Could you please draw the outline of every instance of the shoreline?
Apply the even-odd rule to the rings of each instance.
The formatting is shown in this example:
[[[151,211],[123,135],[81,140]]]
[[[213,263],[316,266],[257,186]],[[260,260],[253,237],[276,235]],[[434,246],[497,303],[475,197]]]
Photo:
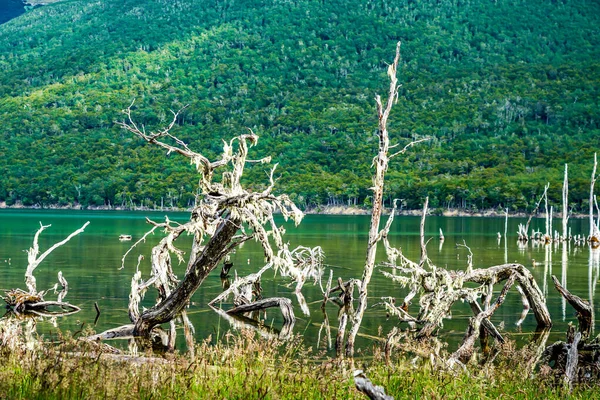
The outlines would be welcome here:
[[[143,207],[137,208],[133,208],[117,206],[103,206],[85,207],[78,205],[60,206],[56,205],[47,207],[35,206],[25,206],[19,203],[12,205],[7,205],[6,202],[0,202],[0,210],[5,209],[51,210],[105,211],[162,212],[166,211],[179,212],[188,212],[192,209],[184,208],[149,208]],[[321,206],[303,210],[304,215],[344,215],[349,216],[366,215],[370,215],[370,209],[350,206]],[[505,212],[494,209],[479,211],[471,211],[456,209],[430,209],[428,215],[433,216],[456,217],[505,217]],[[410,210],[397,210],[396,215],[401,216],[416,216],[418,217],[422,215],[422,209]],[[511,218],[515,217],[526,218],[530,215],[523,212],[512,212],[507,215]],[[589,214],[575,213],[569,215],[569,218],[588,218]],[[391,212],[391,208],[384,208],[383,214],[387,215]],[[561,213],[554,213],[556,219],[562,218]],[[543,213],[538,212],[535,217],[543,217]]]
[[[37,6],[42,6],[54,3],[60,2],[62,0],[21,0],[25,7],[26,6],[36,7]]]

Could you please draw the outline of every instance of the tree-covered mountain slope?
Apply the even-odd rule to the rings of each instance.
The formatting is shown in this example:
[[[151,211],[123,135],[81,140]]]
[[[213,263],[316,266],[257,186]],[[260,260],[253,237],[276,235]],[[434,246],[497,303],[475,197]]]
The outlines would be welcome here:
[[[8,204],[157,205],[186,205],[193,201],[194,170],[180,159],[144,145],[114,124],[134,98],[135,118],[150,129],[168,123],[172,111],[188,106],[179,118],[175,133],[190,145],[212,157],[220,152],[222,142],[250,128],[260,136],[256,156],[272,155],[278,163],[278,189],[290,193],[301,206],[334,203],[368,203],[371,162],[376,150],[374,95],[387,91],[386,63],[392,59],[396,42],[402,41],[401,96],[389,124],[392,140],[403,145],[416,137],[433,137],[391,164],[388,182],[391,197],[405,199],[406,206],[416,208],[427,194],[433,207],[485,208],[502,206],[521,210],[531,206],[547,181],[551,181],[551,195],[559,201],[563,164],[569,163],[571,194],[575,209],[585,208],[594,152],[600,149],[600,3],[593,1],[510,0],[338,1],[144,0],[67,0],[29,12],[0,26],[0,200]],[[250,169],[247,181],[258,188],[266,182],[265,165],[258,165]]]

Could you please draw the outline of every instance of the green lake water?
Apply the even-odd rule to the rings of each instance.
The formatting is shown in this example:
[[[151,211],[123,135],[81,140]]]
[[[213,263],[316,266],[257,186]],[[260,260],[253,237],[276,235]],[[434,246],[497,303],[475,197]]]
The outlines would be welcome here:
[[[65,300],[81,307],[82,311],[74,315],[58,318],[58,326],[63,330],[77,331],[84,323],[93,326],[96,315],[94,303],[98,304],[101,314],[94,329],[98,332],[128,323],[127,308],[131,280],[139,254],[146,255],[141,267],[144,276],[148,278],[150,249],[161,238],[158,232],[130,253],[121,271],[121,259],[130,246],[149,229],[145,216],[161,222],[166,214],[173,220],[184,222],[188,217],[187,213],[165,212],[138,212],[27,210],[0,210],[0,291],[16,288],[25,288],[24,275],[27,264],[26,252],[41,221],[44,225],[53,224],[40,237],[41,252],[62,239],[89,220],[90,224],[84,232],[51,254],[35,271],[39,290],[51,287],[57,282],[57,272],[61,270],[69,283],[69,292]],[[575,294],[593,302],[596,315],[598,308],[595,293],[598,279],[600,252],[568,244],[518,248],[516,231],[519,222],[525,223],[524,218],[508,218],[508,240],[497,241],[497,232],[504,233],[504,218],[452,217],[428,217],[426,225],[426,236],[433,239],[428,243],[428,255],[436,265],[452,269],[466,268],[468,250],[455,244],[465,242],[474,254],[473,261],[475,269],[510,262],[518,262],[528,267],[547,296],[548,306],[554,323],[550,340],[563,339],[568,321],[576,321],[573,310],[562,299],[553,287],[551,275],[556,275]],[[335,279],[361,278],[364,261],[369,220],[369,216],[344,216],[308,215],[299,227],[286,223],[286,237],[291,245],[321,246],[326,254],[323,286],[332,269]],[[302,290],[311,315],[303,314],[287,280],[268,271],[263,277],[263,293],[265,297],[284,296],[292,299],[297,320],[293,332],[302,334],[307,345],[325,350],[324,330],[319,331],[325,319],[320,309],[322,297],[320,286],[307,282]],[[188,311],[198,341],[223,336],[230,328],[230,324],[205,305],[222,291],[219,271],[213,271],[195,295]],[[520,296],[512,289],[505,302],[492,319],[517,341],[528,336],[535,328],[535,318],[530,312],[520,329],[516,325],[522,310]],[[396,217],[389,241],[413,260],[419,260],[419,217]],[[384,336],[397,322],[387,319],[384,309],[377,307],[367,309],[357,346],[366,347],[374,345],[368,335],[377,336],[380,329]],[[232,258],[238,275],[243,276],[256,271],[262,266],[262,250],[255,242],[247,242]],[[472,312],[466,305],[457,304],[441,332],[453,346],[460,341]],[[405,291],[376,271],[371,282],[369,306],[375,304],[381,296],[402,297]],[[572,234],[588,232],[587,220],[570,219]],[[276,329],[283,324],[278,310],[269,311],[266,324]],[[338,323],[336,305],[330,304],[327,309],[333,336]],[[37,329],[49,336],[54,328],[48,322],[40,322]],[[133,235],[133,242],[123,242],[118,240],[120,234]],[[533,220],[532,228],[543,229],[543,220]],[[152,306],[153,292],[149,291],[144,305]],[[185,268],[184,264],[174,267],[181,278]],[[189,238],[182,238],[181,248],[189,247]],[[441,227],[446,240],[441,244],[438,238]],[[419,305],[413,304],[410,311],[415,315]],[[378,255],[383,261],[384,251],[381,246]],[[55,296],[49,293],[45,299],[54,300]]]

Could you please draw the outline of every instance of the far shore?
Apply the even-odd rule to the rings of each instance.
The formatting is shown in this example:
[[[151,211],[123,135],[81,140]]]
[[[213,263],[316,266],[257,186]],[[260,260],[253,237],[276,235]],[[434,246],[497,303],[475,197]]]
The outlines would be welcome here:
[[[165,207],[159,208],[138,207],[134,208],[118,206],[98,206],[84,207],[80,205],[74,205],[62,206],[54,205],[42,207],[38,205],[30,206],[25,206],[19,203],[12,205],[7,205],[6,202],[0,202],[0,209],[21,209],[44,210],[71,210],[94,211],[116,211],[157,212],[164,211],[189,212],[191,209]],[[497,209],[491,209],[479,211],[456,209],[430,209],[428,215],[434,216],[457,217],[506,217],[505,212]],[[304,214],[329,215],[370,215],[371,209],[353,206],[346,206],[336,205],[334,206],[319,206],[303,210]],[[397,215],[406,216],[422,216],[422,209],[411,210],[404,209],[395,211]],[[509,212],[508,217],[514,217],[527,218],[529,214],[522,212]],[[589,214],[577,213],[571,213],[568,218],[587,218]],[[553,218],[557,219],[562,218],[561,213],[555,213]],[[384,214],[390,214],[391,208],[384,208]],[[543,217],[544,213],[538,212],[537,217]]]
[[[50,4],[55,3],[60,1],[62,0],[22,0],[25,5],[32,6],[41,6]]]

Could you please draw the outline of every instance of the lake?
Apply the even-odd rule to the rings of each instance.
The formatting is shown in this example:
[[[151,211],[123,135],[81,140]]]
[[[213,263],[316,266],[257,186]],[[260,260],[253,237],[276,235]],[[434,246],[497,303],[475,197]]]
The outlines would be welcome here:
[[[4,23],[26,12],[25,6],[22,0],[1,0],[0,13],[0,24]]]
[[[0,292],[13,288],[25,288],[24,275],[27,264],[26,253],[41,222],[45,225],[52,224],[40,237],[41,252],[64,238],[87,221],[91,222],[86,231],[52,253],[35,271],[39,291],[51,287],[57,282],[57,272],[61,270],[69,283],[69,292],[65,300],[81,307],[82,312],[58,319],[58,326],[63,330],[77,331],[85,324],[93,327],[96,314],[94,303],[98,304],[101,314],[94,329],[98,332],[128,323],[127,309],[131,278],[135,271],[138,255],[146,255],[141,267],[144,278],[148,278],[150,249],[162,237],[156,233],[130,253],[121,271],[121,259],[130,246],[149,229],[145,216],[161,222],[167,214],[173,221],[187,221],[188,213],[173,212],[68,211],[62,210],[22,210],[2,209],[0,213]],[[548,307],[554,323],[550,340],[563,339],[568,321],[576,321],[572,308],[564,302],[552,284],[551,275],[556,275],[575,294],[585,299],[591,299],[597,312],[595,296],[599,270],[599,254],[586,246],[578,247],[573,244],[517,247],[517,224],[526,222],[524,218],[508,218],[508,240],[497,241],[497,232],[504,232],[504,218],[462,217],[428,217],[426,227],[429,257],[437,266],[463,270],[466,266],[468,250],[455,244],[467,243],[473,253],[474,268],[480,268],[510,262],[522,263],[533,273],[540,287],[547,295]],[[335,279],[361,278],[365,256],[369,216],[308,215],[298,228],[286,222],[286,238],[292,245],[321,246],[326,254],[323,286],[332,269]],[[327,348],[320,329],[324,319],[320,307],[322,299],[321,289],[308,281],[302,289],[310,311],[310,316],[303,315],[287,279],[268,272],[263,275],[263,293],[265,297],[284,296],[292,299],[297,320],[293,332],[303,335],[306,343],[314,348]],[[195,337],[199,342],[211,335],[212,339],[223,336],[230,328],[229,323],[205,305],[222,291],[219,271],[214,271],[195,294],[188,312],[196,330]],[[368,348],[374,343],[368,336],[377,336],[380,326],[384,336],[397,323],[386,319],[386,312],[381,308],[370,308],[383,296],[402,297],[405,291],[375,270],[371,284],[369,305],[357,343],[357,348]],[[535,318],[530,312],[521,328],[515,326],[522,310],[520,297],[514,288],[491,320],[504,326],[504,331],[517,340],[527,337],[535,328]],[[389,240],[413,260],[419,260],[419,217],[396,217]],[[262,266],[262,249],[254,242],[247,242],[232,258],[235,270],[240,277],[254,272]],[[453,308],[452,319],[447,320],[441,332],[451,344],[451,349],[461,340],[472,312],[467,306],[460,304]],[[589,232],[587,219],[570,219],[572,234]],[[327,310],[334,337],[338,322],[336,306],[329,303]],[[268,324],[278,329],[282,322],[279,310],[268,312]],[[37,330],[48,335],[55,330],[50,323],[40,322]],[[530,227],[543,230],[544,220],[534,218]],[[149,290],[144,304],[151,307],[154,293]],[[133,241],[121,242],[118,237],[122,234],[133,235]],[[175,273],[183,277],[184,264],[175,267]],[[438,239],[440,227],[446,237],[442,244]],[[384,251],[382,246],[378,251],[379,259],[383,260]],[[415,303],[410,310],[415,315],[419,307]],[[49,292],[45,299],[54,300],[55,296]],[[556,221],[557,230],[561,221]]]

